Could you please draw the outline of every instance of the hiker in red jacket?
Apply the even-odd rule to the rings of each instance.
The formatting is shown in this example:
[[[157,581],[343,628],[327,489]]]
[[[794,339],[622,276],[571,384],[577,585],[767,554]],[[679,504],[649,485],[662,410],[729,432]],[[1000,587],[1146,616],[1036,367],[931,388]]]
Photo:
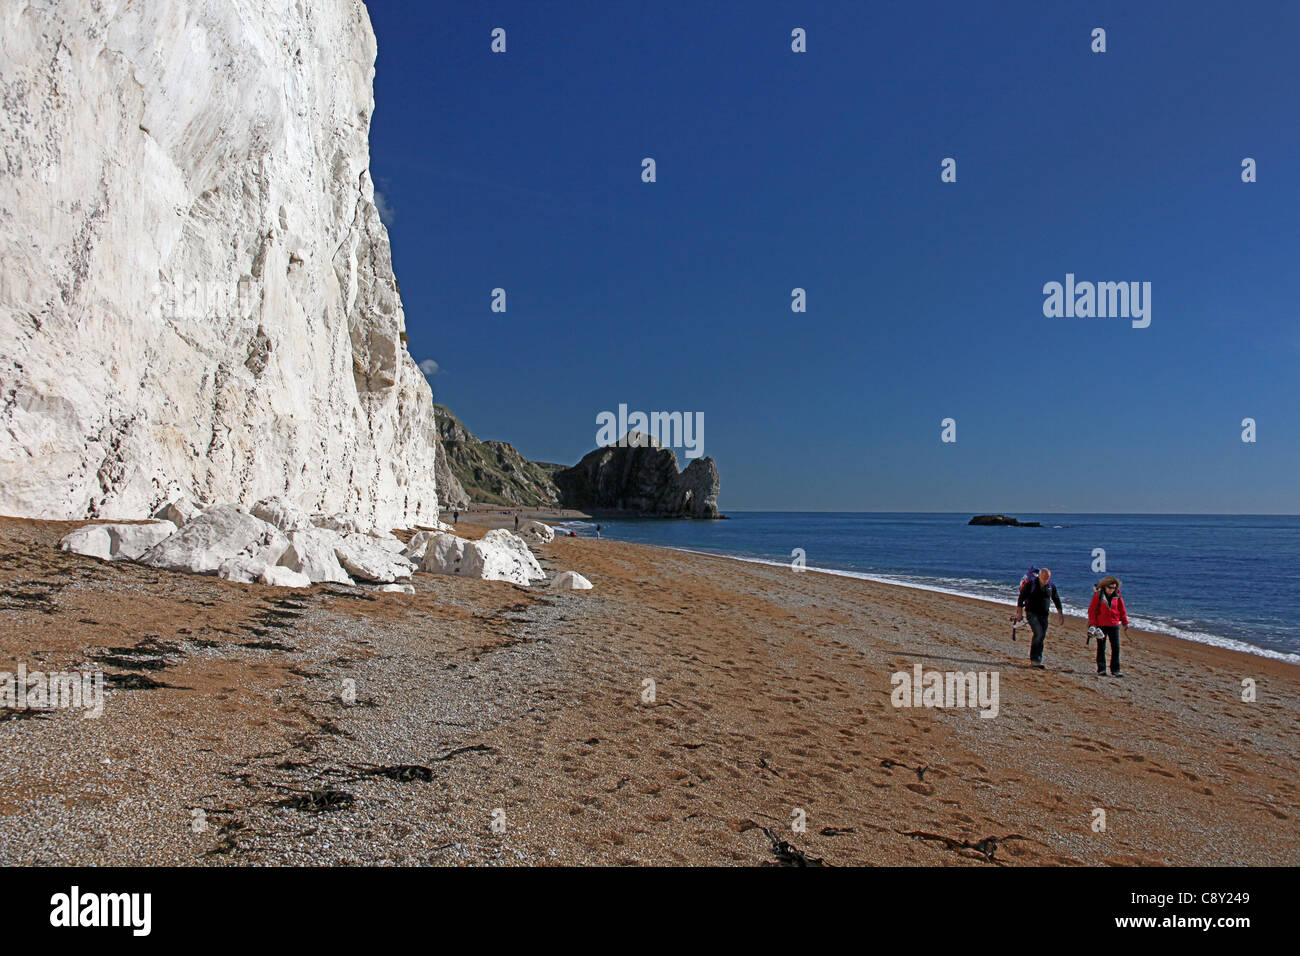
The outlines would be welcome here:
[[[1113,576],[1107,576],[1095,585],[1095,592],[1090,605],[1088,615],[1089,626],[1099,628],[1102,634],[1097,637],[1097,674],[1106,675],[1106,643],[1109,638],[1111,650],[1110,672],[1113,677],[1121,677],[1119,630],[1121,623],[1127,633],[1129,623],[1120,589],[1121,582]]]

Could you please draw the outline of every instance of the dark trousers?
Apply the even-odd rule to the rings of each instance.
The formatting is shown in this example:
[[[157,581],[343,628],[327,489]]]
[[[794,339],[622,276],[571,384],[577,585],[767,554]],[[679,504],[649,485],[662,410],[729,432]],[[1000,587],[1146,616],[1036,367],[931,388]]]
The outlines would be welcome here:
[[[1032,638],[1029,656],[1032,662],[1042,662],[1045,639],[1049,623],[1049,618],[1047,614],[1039,615],[1031,613],[1026,614],[1032,633]]]
[[[1102,626],[1103,636],[1097,638],[1097,669],[1099,673],[1106,671],[1106,643],[1109,638],[1111,650],[1111,658],[1110,669],[1111,673],[1119,673],[1121,669],[1120,660],[1120,631],[1119,626]]]

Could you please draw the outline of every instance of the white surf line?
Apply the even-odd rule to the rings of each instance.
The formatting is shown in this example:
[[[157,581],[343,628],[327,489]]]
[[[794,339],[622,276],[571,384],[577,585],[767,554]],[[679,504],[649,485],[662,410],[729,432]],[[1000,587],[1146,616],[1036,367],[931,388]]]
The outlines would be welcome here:
[[[1244,641],[1198,631],[1189,631],[1157,621],[1132,615],[1129,620],[1136,628],[1191,642],[1250,654],[1291,664],[1300,665],[1300,654],[1278,651],[1257,646]],[[809,566],[803,572],[820,573],[934,593],[938,593],[1013,607],[1017,602],[983,594],[962,591],[861,572]],[[664,545],[646,545],[677,551],[775,567],[790,568],[789,562],[717,553]],[[1087,611],[1062,601],[1067,615],[1074,618],[1086,619]],[[636,544],[641,542],[622,542]]]

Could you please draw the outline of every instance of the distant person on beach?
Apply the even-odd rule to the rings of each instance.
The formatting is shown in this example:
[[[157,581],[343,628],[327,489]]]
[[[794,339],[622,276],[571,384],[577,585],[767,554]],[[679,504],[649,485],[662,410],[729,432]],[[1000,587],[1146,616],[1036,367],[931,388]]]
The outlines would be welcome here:
[[[1061,625],[1065,624],[1062,605],[1055,583],[1051,583],[1051,572],[1048,568],[1032,569],[1022,582],[1020,589],[1015,620],[1019,621],[1023,614],[1027,616],[1033,636],[1029,654],[1032,665],[1041,668],[1045,639],[1049,624],[1050,602],[1055,604]]]
[[[1109,639],[1111,649],[1110,672],[1113,677],[1122,677],[1120,658],[1120,624],[1127,632],[1129,625],[1124,601],[1120,592],[1121,582],[1113,576],[1106,576],[1095,585],[1095,592],[1088,611],[1088,625],[1100,629],[1101,635],[1097,637],[1097,675],[1106,675],[1106,644]]]
[[[596,526],[596,537],[599,538],[601,537],[602,526],[598,523]]]
[[[519,513],[516,512],[514,519],[514,530],[518,533],[520,522],[520,518]]]
[[[453,512],[453,524],[459,523],[459,510]]]

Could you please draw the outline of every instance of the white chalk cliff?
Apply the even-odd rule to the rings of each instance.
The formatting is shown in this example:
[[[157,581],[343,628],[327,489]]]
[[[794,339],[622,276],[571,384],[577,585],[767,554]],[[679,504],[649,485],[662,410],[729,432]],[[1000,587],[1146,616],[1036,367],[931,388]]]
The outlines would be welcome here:
[[[385,528],[436,522],[436,431],[429,387],[404,347],[404,317],[393,274],[387,233],[375,209],[368,148],[376,42],[361,0],[5,0],[0,13],[0,514],[58,518],[141,518],[176,498],[247,504],[276,495],[309,513],[352,513]]]

